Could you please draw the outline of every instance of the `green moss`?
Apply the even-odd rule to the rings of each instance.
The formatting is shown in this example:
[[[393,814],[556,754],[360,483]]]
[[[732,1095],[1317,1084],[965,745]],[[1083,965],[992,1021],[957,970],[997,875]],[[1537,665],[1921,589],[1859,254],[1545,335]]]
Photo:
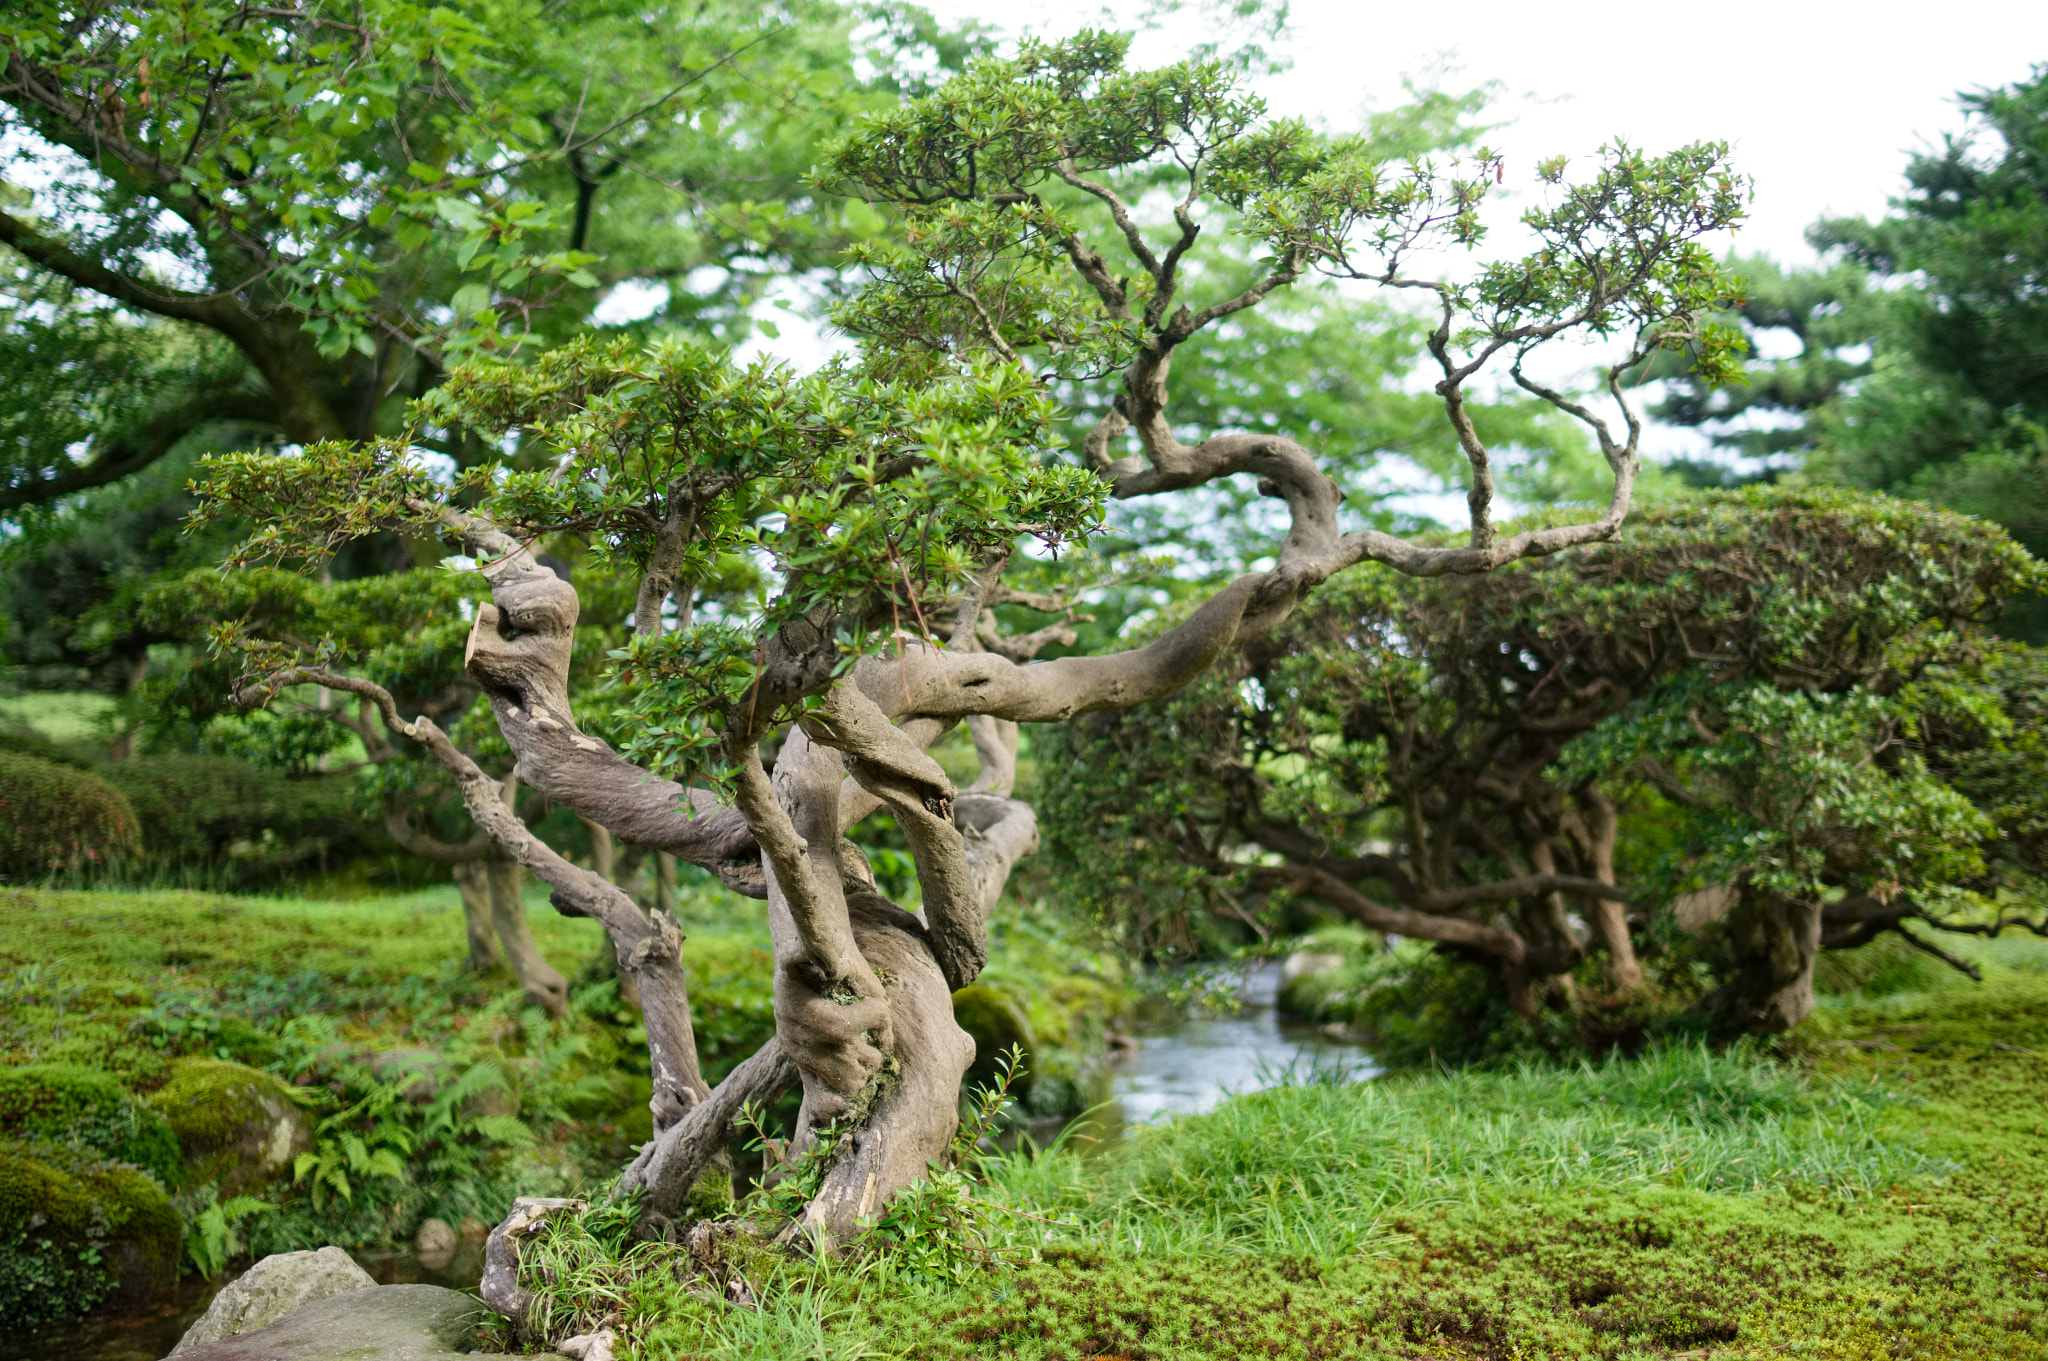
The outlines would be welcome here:
[[[714,1165],[705,1169],[698,1177],[687,1196],[681,1220],[686,1223],[709,1219],[720,1219],[730,1214],[735,1204],[730,1170],[726,1167]]]
[[[50,1142],[96,1153],[103,1158],[132,1164],[167,1183],[176,1180],[180,1162],[178,1142],[163,1114],[132,1097],[114,1077],[73,1064],[49,1063],[0,1070],[0,1134],[26,1142]]]
[[[170,1081],[149,1099],[165,1115],[184,1155],[188,1183],[235,1180],[237,1190],[264,1178],[260,1170],[250,1167],[241,1178],[234,1176],[236,1163],[260,1162],[278,1136],[280,1122],[300,1123],[290,1089],[277,1077],[235,1062],[193,1057],[175,1062]],[[283,1157],[270,1158],[273,1173],[284,1165]],[[289,1129],[281,1137],[286,1146],[294,1138]]]
[[[170,1286],[176,1275],[182,1243],[182,1222],[162,1189],[151,1178],[130,1167],[95,1161],[46,1145],[0,1144],[0,1322],[19,1325],[86,1313],[105,1303],[136,1307]]]

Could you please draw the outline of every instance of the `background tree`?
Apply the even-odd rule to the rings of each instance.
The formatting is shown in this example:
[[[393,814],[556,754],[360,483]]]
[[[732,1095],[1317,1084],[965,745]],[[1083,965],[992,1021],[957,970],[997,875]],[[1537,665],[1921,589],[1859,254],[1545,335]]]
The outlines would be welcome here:
[[[2030,790],[2040,779],[2028,709],[2039,657],[1982,635],[2011,593],[2039,581],[2039,567],[1995,528],[1910,503],[1831,492],[1761,491],[1658,503],[1610,542],[1469,577],[1352,576],[1167,701],[1085,718],[1052,734],[1040,758],[1072,774],[1044,801],[1061,887],[1149,946],[1172,953],[1203,929],[1186,914],[1206,911],[1232,934],[1265,933],[1288,894],[1317,900],[1370,930],[1433,942],[1482,967],[1525,1021],[1548,1005],[1582,1038],[1640,1023],[1641,948],[1661,954],[1676,932],[1722,918],[1712,956],[1721,987],[1700,1005],[1727,1029],[1783,1030],[1810,1009],[1814,953],[1825,945],[1859,945],[1890,929],[1931,950],[1907,921],[1986,922],[2041,905]],[[1589,950],[1606,954],[1604,989],[1571,984]]]
[[[612,286],[669,284],[660,316],[739,336],[766,280],[823,262],[853,224],[822,204],[796,209],[819,140],[872,96],[854,72],[853,12],[837,6],[628,8],[605,0],[544,8],[525,0],[425,7],[405,0],[321,0],[283,8],[223,0],[138,5],[106,0],[82,8],[30,3],[1,20],[0,124],[17,154],[0,209],[0,240],[27,268],[19,285],[63,308],[57,323],[9,327],[8,345],[77,401],[90,392],[100,405],[82,458],[47,434],[8,445],[0,514],[119,479],[148,464],[197,427],[223,420],[255,425],[284,441],[369,437],[461,353],[565,334]],[[68,368],[75,332],[132,333],[132,318],[154,320],[160,349],[204,353],[207,364],[159,365],[148,381],[113,373],[102,389]],[[957,60],[957,45],[908,22],[882,28],[880,42],[936,43],[935,61]]]
[[[1786,330],[1801,347],[1791,358],[1751,363],[1749,384],[1710,395],[1681,378],[1659,416],[1684,424],[1733,422],[1714,438],[1729,451],[1771,457],[1780,469],[1799,467],[1805,477],[1924,499],[2001,523],[2032,553],[2048,552],[2048,472],[2048,306],[2042,303],[2048,248],[2048,67],[2037,67],[2026,81],[1961,95],[1967,127],[1906,164],[1907,190],[1880,220],[1832,219],[1817,223],[1808,235],[1829,260],[1821,269],[1784,271],[1766,261],[1738,260],[1730,265],[1749,282],[1740,322],[1750,334]],[[2006,630],[2039,643],[2048,635],[2038,599],[2016,599]]]
[[[980,791],[959,792],[923,749],[957,721],[1050,722],[1168,694],[1286,615],[1323,580],[1368,558],[1424,574],[1481,570],[1609,537],[1629,510],[1639,427],[1618,378],[1656,348],[1694,345],[1710,366],[1722,343],[1704,322],[1726,284],[1696,238],[1739,220],[1747,192],[1715,146],[1651,158],[1617,145],[1580,185],[1544,166],[1553,201],[1526,217],[1541,246],[1462,285],[1405,273],[1418,247],[1478,241],[1477,205],[1497,167],[1479,157],[1468,179],[1426,163],[1385,166],[1358,144],[1274,122],[1213,63],[1126,72],[1123,37],[1087,34],[990,60],[861,128],[827,159],[828,174],[904,217],[904,244],[864,252],[876,280],[842,314],[865,338],[868,360],[801,380],[764,366],[742,372],[689,347],[559,346],[529,364],[484,363],[457,372],[421,406],[427,420],[545,449],[532,473],[479,469],[448,491],[425,474],[406,439],[320,447],[295,461],[243,456],[217,462],[206,512],[263,526],[236,559],[317,558],[371,531],[439,532],[473,547],[493,594],[471,629],[466,658],[528,785],[624,838],[760,883],[775,949],[776,1042],[710,1093],[698,1076],[672,921],[647,917],[603,878],[563,861],[504,812],[487,778],[428,717],[406,722],[382,686],[333,672],[318,648],[224,622],[216,642],[243,658],[246,700],[310,681],[372,698],[393,730],[423,742],[461,785],[470,815],[571,908],[603,920],[646,1003],[659,1134],[625,1179],[656,1215],[673,1213],[741,1103],[802,1081],[797,1144],[808,1200],[790,1227],[839,1244],[947,1148],[972,1047],[952,1020],[950,998],[985,962],[987,916],[1037,827],[989,751]],[[1209,325],[1247,310],[1314,269],[1416,291],[1431,301],[1437,394],[1471,469],[1469,542],[1436,546],[1339,526],[1339,490],[1292,437],[1224,434],[1187,447],[1169,424],[1168,366],[1177,347]],[[1103,502],[1200,486],[1249,472],[1291,515],[1274,568],[1240,577],[1147,647],[1023,666],[972,641],[982,590],[1024,541],[1055,549],[1093,527]],[[1465,402],[1465,386],[1490,362],[1595,432],[1614,476],[1610,503],[1591,521],[1496,532],[1490,454]],[[640,574],[633,645],[614,661],[629,736],[620,753],[577,727],[569,694],[577,589],[537,564],[528,544],[579,533]],[[1626,429],[1523,375],[1520,360],[1539,345],[1584,329],[1623,338],[1602,379]],[[1233,220],[1271,259],[1251,288],[1206,300],[1179,267],[1207,220]],[[1118,395],[1073,464],[1048,455],[1054,412],[1030,367],[1113,383]],[[920,912],[884,899],[846,829],[877,808],[891,815],[916,857]],[[761,562],[768,575],[756,600],[667,632],[661,611],[734,555]],[[1115,183],[1177,164],[1181,195],[1156,244]],[[1070,224],[1086,212],[1106,217],[1124,262],[1114,266]],[[485,1291],[516,1310],[510,1280],[496,1277]],[[760,744],[780,733],[771,777]]]

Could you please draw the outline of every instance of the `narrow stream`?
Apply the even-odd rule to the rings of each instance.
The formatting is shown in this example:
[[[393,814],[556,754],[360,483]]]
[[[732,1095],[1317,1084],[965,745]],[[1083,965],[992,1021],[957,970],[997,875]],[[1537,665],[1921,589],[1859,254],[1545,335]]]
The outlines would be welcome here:
[[[1382,1071],[1357,1044],[1330,1037],[1314,1024],[1281,1018],[1275,1004],[1280,972],[1278,965],[1267,964],[1249,973],[1239,995],[1241,1006],[1235,1014],[1183,1017],[1146,1027],[1136,1052],[1114,1063],[1112,1089],[1124,1123],[1144,1123],[1172,1115],[1201,1113],[1216,1106],[1229,1094],[1272,1087],[1290,1071],[1339,1067],[1354,1080]]]

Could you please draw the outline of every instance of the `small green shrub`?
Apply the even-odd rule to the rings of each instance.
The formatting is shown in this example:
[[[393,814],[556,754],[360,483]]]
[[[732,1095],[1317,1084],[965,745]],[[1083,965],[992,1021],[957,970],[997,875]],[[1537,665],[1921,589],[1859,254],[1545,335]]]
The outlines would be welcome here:
[[[40,879],[54,872],[95,868],[139,852],[141,845],[140,827],[133,807],[120,791],[86,771],[19,753],[0,751],[0,877],[20,881]]]
[[[1516,1056],[1568,1052],[1580,1049],[1570,1016],[1546,1015],[1533,1022],[1517,1014],[1486,969],[1420,941],[1405,941],[1393,951],[1369,951],[1327,979],[1318,1017],[1344,1021],[1360,1034],[1379,1062],[1392,1068],[1496,1062]]]
[[[175,1182],[180,1162],[178,1141],[164,1115],[133,1097],[114,1077],[82,1066],[51,1063],[0,1069],[0,1135],[27,1144],[55,1144],[135,1166],[166,1183]]]
[[[954,1020],[973,1039],[977,1055],[963,1082],[968,1087],[988,1086],[1006,1073],[1006,1058],[1013,1050],[1022,1057],[1016,1061],[1018,1098],[1029,1094],[1038,1059],[1036,1035],[1022,1008],[1006,992],[986,982],[974,982],[952,994]]]

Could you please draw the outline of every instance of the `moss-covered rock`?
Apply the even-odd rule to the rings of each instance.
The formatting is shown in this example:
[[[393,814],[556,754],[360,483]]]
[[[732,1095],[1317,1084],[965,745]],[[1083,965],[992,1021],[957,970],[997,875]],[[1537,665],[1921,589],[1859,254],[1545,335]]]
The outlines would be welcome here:
[[[161,1186],[134,1167],[98,1160],[53,1146],[0,1142],[0,1323],[17,1325],[79,1315],[103,1306],[120,1309],[138,1308],[170,1287],[176,1277],[183,1237],[181,1220]]]
[[[0,1136],[28,1144],[54,1143],[113,1161],[130,1163],[168,1184],[177,1181],[180,1161],[179,1145],[168,1122],[156,1109],[134,1098],[117,1079],[107,1074],[73,1064],[52,1063],[0,1069]]]
[[[955,1021],[974,1039],[977,1056],[967,1075],[968,1087],[987,1087],[997,1082],[999,1074],[998,1059],[1014,1047],[1021,1052],[1020,1072],[1010,1091],[1021,1099],[1029,1093],[1037,1055],[1037,1040],[1026,1014],[1008,994],[988,984],[976,982],[952,994]]]
[[[183,1153],[185,1185],[218,1182],[221,1197],[244,1193],[287,1173],[295,1156],[312,1147],[312,1124],[292,1099],[291,1090],[280,1079],[239,1063],[197,1057],[180,1060],[173,1067],[171,1081],[149,1099],[167,1118]]]

